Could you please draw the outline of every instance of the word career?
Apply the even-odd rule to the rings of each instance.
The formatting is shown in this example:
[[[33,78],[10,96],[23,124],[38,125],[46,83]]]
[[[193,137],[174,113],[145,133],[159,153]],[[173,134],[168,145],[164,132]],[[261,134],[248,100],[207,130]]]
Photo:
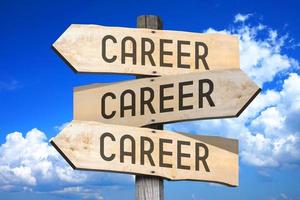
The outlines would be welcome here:
[[[203,71],[239,68],[239,58],[238,37],[216,33],[206,34],[160,30],[138,29],[114,27],[107,27],[95,25],[79,25],[74,24],[69,27],[53,45],[54,49],[71,65],[72,69],[78,72],[99,73],[141,74],[154,76],[161,75],[179,74]]]
[[[215,105],[211,96],[214,89],[214,83],[209,79],[201,79],[195,82],[191,81],[180,82],[177,84],[172,83],[157,85],[154,87],[142,87],[138,90],[126,89],[120,93],[108,92],[101,94],[100,93],[101,117],[105,119],[112,119],[117,115],[122,118],[128,116],[132,116],[150,114],[173,112],[175,109],[179,111],[188,110],[203,108],[205,100],[207,102],[207,106],[214,107]],[[118,102],[117,107],[111,106],[114,102]],[[198,102],[195,104],[191,103],[193,102]]]
[[[151,124],[191,120],[238,116],[254,97],[259,93],[260,89],[240,70],[225,70],[223,71],[211,71],[167,76],[150,78],[146,78],[112,84],[96,84],[80,87],[74,89],[74,119],[78,120],[97,121],[110,124],[114,124],[134,126],[143,126]]]

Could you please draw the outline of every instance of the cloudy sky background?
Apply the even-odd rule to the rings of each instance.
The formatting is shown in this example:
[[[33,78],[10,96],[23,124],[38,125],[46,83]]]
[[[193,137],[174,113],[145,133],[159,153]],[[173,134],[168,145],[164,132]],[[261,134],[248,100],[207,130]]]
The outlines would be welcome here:
[[[1,70],[0,83],[0,199],[24,199],[24,194],[33,199],[134,199],[134,176],[121,174],[75,171],[70,167],[49,143],[50,139],[55,136],[72,117],[72,87],[95,82],[112,82],[133,79],[133,76],[106,75],[76,75],[51,51],[50,46],[61,33],[72,23],[91,23],[105,25],[135,27],[136,16],[146,13],[159,14],[165,22],[165,29],[199,32],[222,32],[239,36],[240,44],[241,68],[262,88],[262,92],[238,118],[230,119],[196,121],[165,125],[165,129],[195,134],[217,135],[240,139],[240,186],[235,188],[200,182],[165,182],[165,195],[167,199],[300,199],[300,174],[299,170],[300,152],[300,78],[299,59],[300,38],[296,28],[296,8],[300,8],[297,3],[287,1],[290,10],[285,10],[275,3],[268,12],[263,10],[264,5],[234,1],[230,7],[223,1],[202,2],[192,1],[185,2],[190,7],[174,1],[174,5],[140,2],[140,8],[133,0],[126,4],[100,3],[95,2],[87,3],[78,1],[65,3],[18,2],[0,1],[0,16],[3,27],[1,32],[0,65]],[[278,9],[291,18],[276,21],[273,17]]]

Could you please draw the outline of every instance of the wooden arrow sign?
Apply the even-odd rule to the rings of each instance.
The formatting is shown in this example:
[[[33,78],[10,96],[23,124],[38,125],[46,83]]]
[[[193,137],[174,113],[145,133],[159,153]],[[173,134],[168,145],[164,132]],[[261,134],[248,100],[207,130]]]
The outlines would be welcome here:
[[[55,147],[74,169],[107,171],[128,173],[160,176],[172,180],[197,180],[222,183],[231,186],[238,186],[238,140],[209,136],[192,135],[142,128],[138,128],[123,126],[111,125],[95,122],[73,121],[56,136],[51,142]]]
[[[113,27],[107,27],[96,25],[83,25],[73,24],[61,35],[53,45],[58,54],[77,72],[90,73],[114,73],[129,74],[154,75],[163,75],[178,74],[211,70],[239,68],[239,53],[238,38],[235,36],[217,33],[213,33],[203,34],[186,32],[159,30],[140,29]]]
[[[152,78],[148,78],[106,85],[101,85],[97,84],[75,88],[74,93],[74,120],[99,121],[105,123],[140,127],[151,124],[181,121],[200,119],[235,117],[239,116],[242,112],[255,97],[260,92],[260,88],[252,81],[240,70],[221,70],[217,71],[212,71],[167,76]]]

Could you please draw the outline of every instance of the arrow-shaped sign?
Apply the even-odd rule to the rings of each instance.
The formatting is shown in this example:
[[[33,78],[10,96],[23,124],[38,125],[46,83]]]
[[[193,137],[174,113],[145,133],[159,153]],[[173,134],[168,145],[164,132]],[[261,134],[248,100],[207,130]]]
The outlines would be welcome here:
[[[182,121],[200,119],[235,117],[239,116],[260,91],[260,89],[245,73],[237,69],[235,70],[227,70],[211,71],[178,75],[174,75],[152,78],[147,78],[105,85],[96,84],[75,88],[74,93],[74,120],[99,121],[104,123],[134,126],[138,127],[151,124]]]
[[[53,45],[58,54],[77,72],[90,73],[113,73],[130,74],[155,75],[163,75],[178,74],[211,70],[239,68],[239,54],[238,37],[219,33],[209,33],[205,34],[185,32],[160,30],[139,29],[131,28],[109,27],[94,25],[85,25],[73,24],[61,35]]]
[[[209,136],[192,135],[142,128],[137,128],[124,126],[110,125],[97,122],[91,122],[73,121],[58,134],[51,142],[53,145],[74,169],[110,171],[127,173],[151,175],[163,177],[172,180],[197,180],[222,183],[231,186],[238,186],[238,140]]]

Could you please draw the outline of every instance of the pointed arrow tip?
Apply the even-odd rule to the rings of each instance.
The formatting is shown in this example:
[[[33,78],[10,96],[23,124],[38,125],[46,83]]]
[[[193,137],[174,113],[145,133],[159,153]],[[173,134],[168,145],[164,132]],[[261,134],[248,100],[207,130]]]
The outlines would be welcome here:
[[[247,102],[238,112],[235,117],[239,117],[241,114],[248,106],[256,97],[261,91],[261,88],[258,88],[258,89],[253,95]]]
[[[76,167],[71,161],[63,152],[55,143],[52,139],[50,142],[51,144],[60,154],[68,163],[73,169],[78,169]]]
[[[60,53],[57,47],[56,42],[51,46],[52,49],[64,62],[65,63],[71,68],[74,73],[78,73],[78,72],[75,67],[73,67],[71,63]]]

